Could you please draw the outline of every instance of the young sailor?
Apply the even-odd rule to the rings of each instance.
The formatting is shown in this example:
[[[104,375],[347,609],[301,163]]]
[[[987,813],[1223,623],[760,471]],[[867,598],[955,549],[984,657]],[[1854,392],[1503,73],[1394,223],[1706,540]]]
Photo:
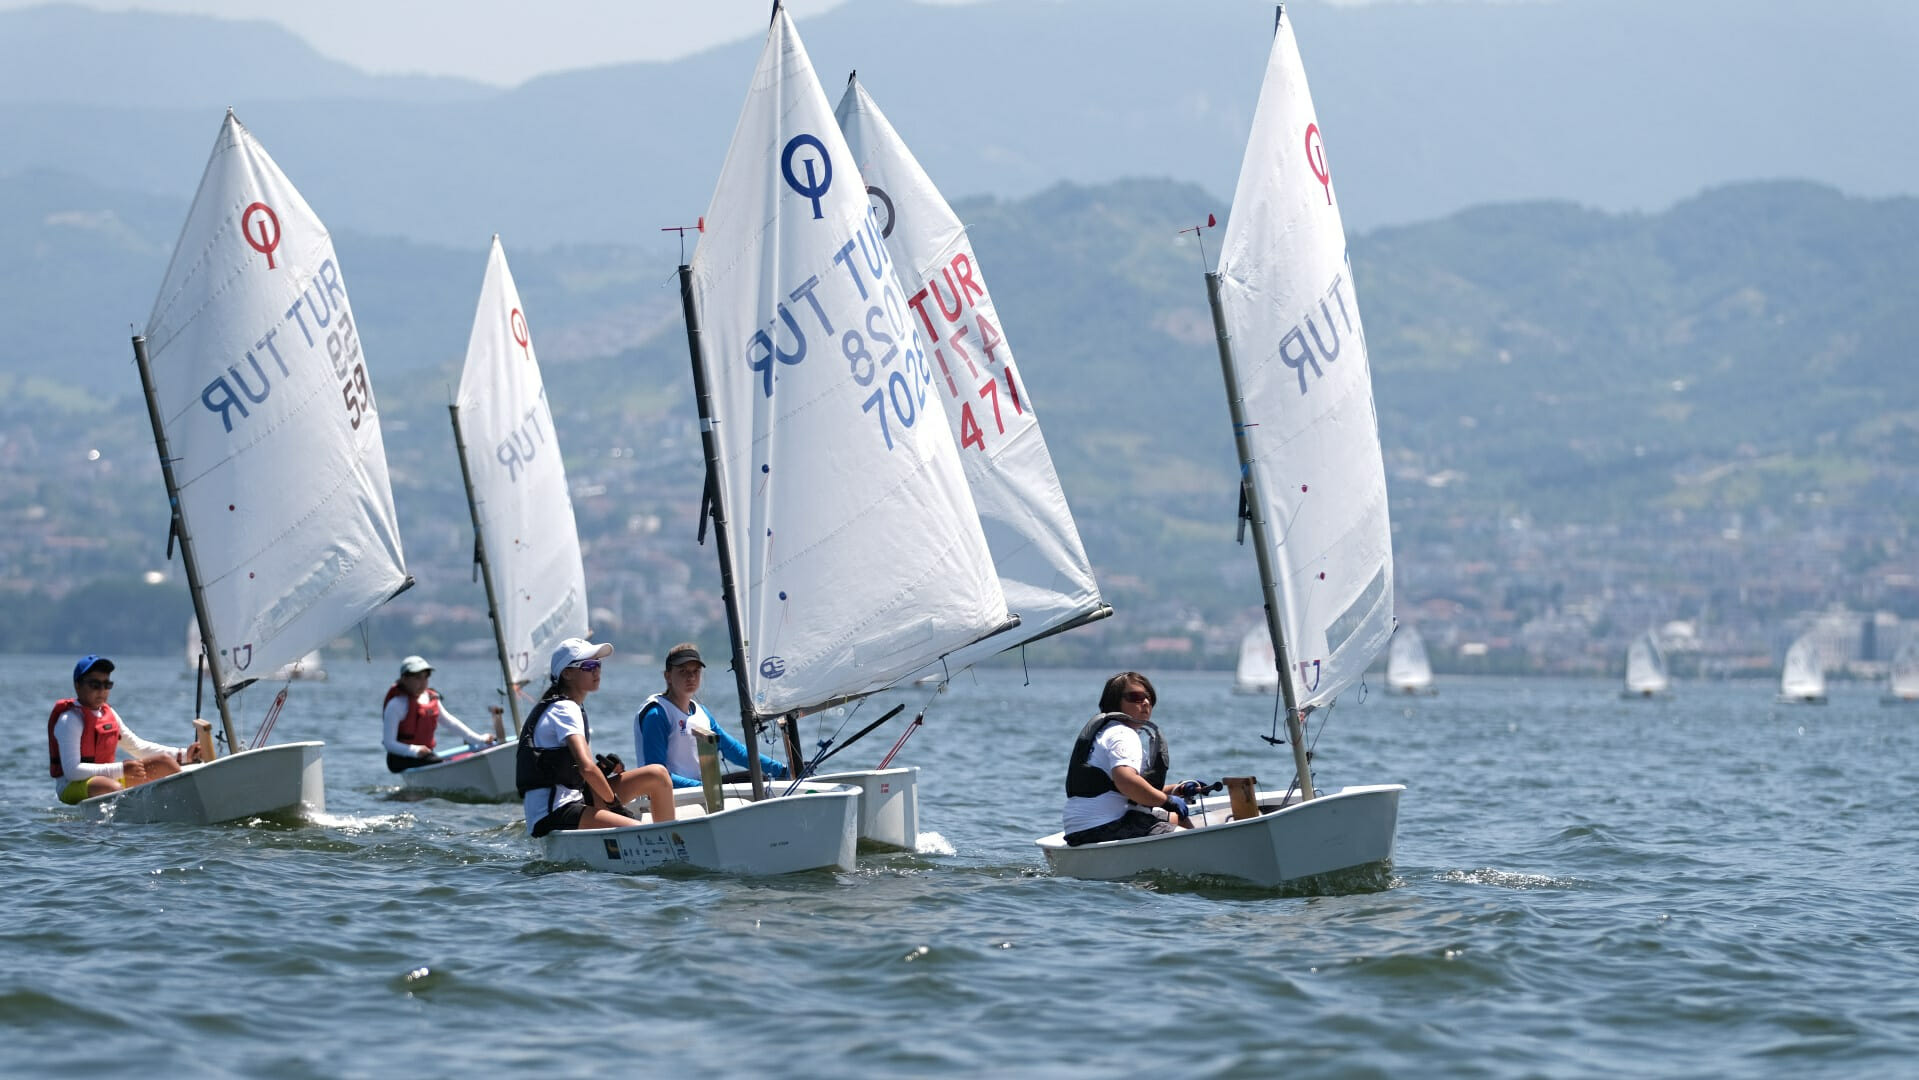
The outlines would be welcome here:
[[[471,749],[479,749],[496,741],[491,735],[481,735],[468,727],[443,706],[440,693],[429,686],[433,669],[424,658],[413,654],[402,661],[397,679],[387,692],[383,704],[384,745],[389,771],[395,773],[441,761],[435,749],[438,726],[443,722],[456,730]]]
[[[701,785],[695,731],[716,733],[720,752],[726,760],[745,769],[748,765],[747,747],[720,728],[711,713],[693,699],[702,683],[704,665],[696,646],[689,642],[674,646],[667,654],[665,668],[666,689],[650,697],[634,718],[635,747],[641,764],[665,766],[675,787],[697,787]],[[774,780],[787,779],[788,767],[765,755],[760,756],[762,774]]]
[[[182,764],[200,760],[198,745],[183,749],[143,740],[124,724],[108,701],[115,663],[104,657],[89,654],[78,661],[73,672],[74,697],[58,701],[48,717],[50,771],[59,800],[74,805],[86,798],[109,793],[178,773]],[[123,747],[133,756],[123,763],[115,760]]]
[[[618,828],[637,823],[624,807],[624,802],[644,795],[655,823],[674,820],[672,785],[665,769],[654,765],[622,771],[616,758],[604,757],[609,769],[605,772],[590,747],[590,728],[584,708],[585,698],[600,687],[602,660],[613,652],[613,646],[571,638],[558,645],[549,662],[552,682],[527,719],[520,735],[516,772],[528,835],[538,838],[556,830]]]
[[[1201,788],[1197,780],[1168,785],[1169,756],[1165,742],[1151,719],[1157,692],[1145,675],[1130,671],[1117,674],[1106,682],[1099,704],[1100,713],[1082,729],[1069,760],[1063,826],[1065,843],[1072,846],[1165,833],[1192,826],[1185,797]]]

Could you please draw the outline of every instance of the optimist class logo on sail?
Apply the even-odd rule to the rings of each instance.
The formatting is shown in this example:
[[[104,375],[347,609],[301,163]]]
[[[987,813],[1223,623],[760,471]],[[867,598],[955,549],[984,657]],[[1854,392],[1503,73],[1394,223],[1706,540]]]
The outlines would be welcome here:
[[[747,343],[746,363],[758,377],[764,397],[772,397],[777,367],[800,365],[817,349],[836,350],[855,386],[869,392],[856,399],[889,451],[894,447],[893,430],[912,428],[923,413],[932,378],[918,332],[907,318],[875,211],[871,207],[852,236],[833,246],[830,266],[778,291],[786,297]],[[831,187],[834,171],[822,141],[809,133],[791,138],[782,153],[780,171],[785,184],[808,203],[811,220],[824,220],[821,202]]]

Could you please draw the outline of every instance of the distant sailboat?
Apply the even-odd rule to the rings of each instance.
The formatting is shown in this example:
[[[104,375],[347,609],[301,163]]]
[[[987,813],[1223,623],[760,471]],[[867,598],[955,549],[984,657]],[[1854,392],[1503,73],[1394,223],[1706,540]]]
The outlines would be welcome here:
[[[1898,649],[1890,665],[1887,689],[1881,699],[1883,705],[1919,704],[1919,638],[1908,641]]]
[[[1651,631],[1646,631],[1636,637],[1629,646],[1622,697],[1644,699],[1670,696],[1670,680],[1663,655]]]
[[[1421,696],[1436,694],[1433,673],[1423,640],[1415,627],[1408,623],[1399,623],[1388,647],[1387,685],[1390,692],[1408,695]]]
[[[1777,701],[1783,704],[1823,704],[1827,702],[1824,666],[1817,646],[1809,636],[1803,636],[1793,642],[1787,653],[1782,667],[1781,686]]]
[[[1270,695],[1278,691],[1279,681],[1276,658],[1268,628],[1263,622],[1248,630],[1241,640],[1233,687],[1233,693],[1245,695]]]

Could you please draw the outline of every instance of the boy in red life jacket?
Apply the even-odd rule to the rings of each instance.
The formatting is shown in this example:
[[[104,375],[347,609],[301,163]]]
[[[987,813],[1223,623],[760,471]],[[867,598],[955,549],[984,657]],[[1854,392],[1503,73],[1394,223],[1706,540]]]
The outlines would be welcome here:
[[[75,697],[58,701],[48,719],[50,770],[58,799],[67,804],[76,804],[89,797],[106,794],[178,773],[182,764],[200,760],[199,747],[179,748],[144,740],[127,727],[108,702],[115,665],[107,658],[88,654],[77,663],[73,675]],[[130,752],[131,759],[123,762],[115,760],[121,748]]]
[[[435,749],[438,725],[445,723],[457,730],[470,748],[479,749],[496,741],[492,735],[484,736],[469,728],[441,704],[440,694],[428,686],[433,669],[424,658],[414,655],[403,659],[397,680],[387,692],[383,706],[384,744],[389,771],[395,773],[442,761]]]

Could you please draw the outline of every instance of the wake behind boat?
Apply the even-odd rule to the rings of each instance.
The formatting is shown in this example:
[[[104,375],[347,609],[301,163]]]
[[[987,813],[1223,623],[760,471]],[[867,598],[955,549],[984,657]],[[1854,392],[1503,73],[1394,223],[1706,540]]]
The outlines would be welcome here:
[[[411,583],[405,572],[375,400],[340,266],[327,230],[266,151],[228,111],[144,333],[132,340],[171,510],[171,538],[179,547],[228,754],[170,777],[83,801],[83,809],[125,820],[213,823],[268,813],[317,812],[325,806],[321,743],[241,747],[228,696],[344,631]],[[264,741],[278,712],[279,698],[254,742]]]
[[[1315,789],[1305,748],[1305,718],[1362,677],[1393,632],[1393,572],[1385,480],[1366,353],[1341,219],[1292,27],[1281,11],[1217,269],[1207,280],[1242,479],[1242,519],[1251,529],[1300,801],[1284,806],[1268,791],[1229,823],[1072,847],[1058,834],[1037,841],[1054,872],[1078,877],[1119,878],[1152,871],[1232,877],[1268,886],[1391,860],[1401,785],[1367,785],[1324,794]]]

